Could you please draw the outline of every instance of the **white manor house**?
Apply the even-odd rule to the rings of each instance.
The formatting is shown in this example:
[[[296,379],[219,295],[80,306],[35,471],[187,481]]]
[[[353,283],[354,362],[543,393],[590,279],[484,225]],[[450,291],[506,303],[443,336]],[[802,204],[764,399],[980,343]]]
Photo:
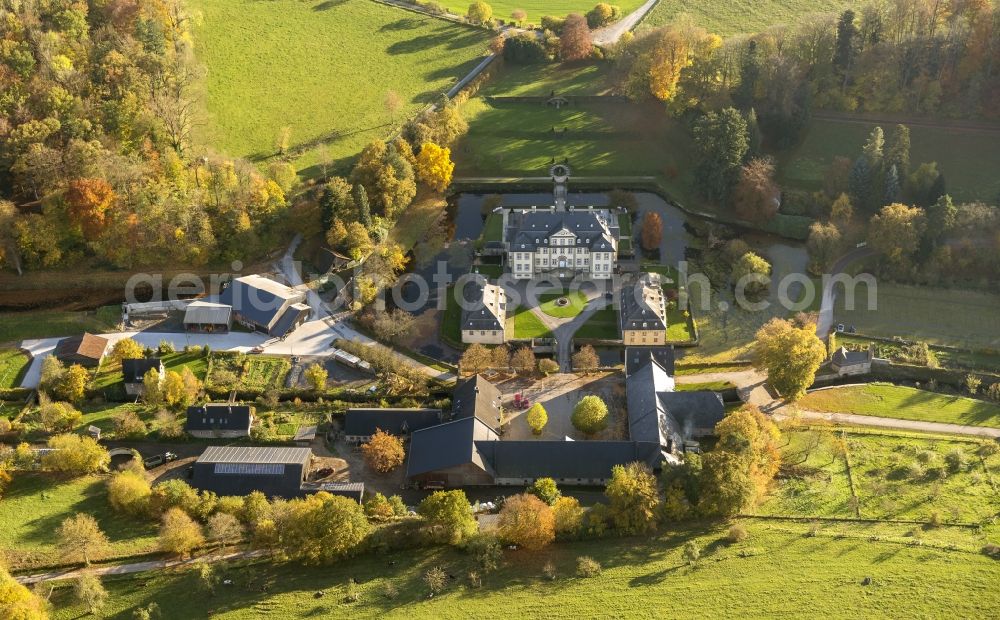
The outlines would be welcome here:
[[[619,233],[617,214],[606,208],[557,206],[545,208],[520,208],[505,210],[503,216],[504,242],[510,272],[515,279],[529,279],[544,275],[566,278],[584,275],[596,280],[610,279],[616,270]]]

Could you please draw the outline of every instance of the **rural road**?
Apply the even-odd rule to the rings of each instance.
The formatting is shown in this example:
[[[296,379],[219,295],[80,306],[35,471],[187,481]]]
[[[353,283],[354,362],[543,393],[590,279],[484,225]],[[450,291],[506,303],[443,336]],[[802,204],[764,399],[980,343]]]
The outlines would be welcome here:
[[[711,373],[695,375],[683,375],[675,377],[676,383],[696,383],[718,381],[728,381],[736,385],[740,398],[779,419],[785,419],[797,416],[804,420],[824,421],[847,425],[865,426],[897,430],[940,433],[1000,439],[1000,428],[985,427],[910,420],[837,412],[821,412],[801,409],[773,398],[764,386],[766,379],[765,375],[753,370],[733,372]]]
[[[592,37],[592,42],[596,45],[602,46],[614,43],[626,32],[633,30],[652,8],[660,1],[658,0],[648,0],[634,11],[619,21],[594,31]]]
[[[221,554],[212,554],[191,559],[157,560],[107,566],[93,566],[88,569],[78,568],[16,577],[17,581],[23,584],[28,585],[47,581],[73,579],[87,573],[99,576],[131,574],[200,563],[211,563],[241,559],[250,559],[264,556],[270,553],[267,549]]]
[[[824,277],[821,306],[817,323],[816,335],[824,340],[833,326],[833,314],[836,297],[834,293],[834,283],[833,278]],[[878,253],[873,249],[866,246],[861,248],[856,248],[838,259],[827,275],[834,276],[843,272],[856,261],[872,256]]]

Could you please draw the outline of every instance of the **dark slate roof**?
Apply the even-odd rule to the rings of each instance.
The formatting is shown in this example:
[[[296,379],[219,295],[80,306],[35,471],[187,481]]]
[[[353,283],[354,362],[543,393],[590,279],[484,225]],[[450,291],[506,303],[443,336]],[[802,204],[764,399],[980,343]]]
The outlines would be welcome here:
[[[250,425],[253,408],[247,405],[233,405],[220,403],[188,407],[185,431],[235,430],[247,430]]]
[[[344,422],[344,431],[346,435],[361,436],[368,436],[374,434],[377,428],[393,435],[402,435],[415,432],[442,423],[442,413],[440,409],[353,408],[347,410]]]
[[[461,315],[461,330],[503,330],[502,317],[499,316],[499,312],[506,312],[505,305],[496,311],[490,304],[484,303],[484,291],[489,287],[496,289],[495,293],[500,294],[501,289],[495,285],[490,285],[484,277],[480,276],[467,282],[463,288],[462,297],[466,304],[472,306],[470,310],[463,307]]]
[[[576,247],[586,247],[593,251],[616,251],[617,247],[618,231],[617,222],[611,223],[604,216],[608,210],[593,211],[588,209],[579,209],[571,211],[534,210],[514,209],[508,214],[508,227],[505,238],[510,244],[510,251],[533,251],[538,247],[549,247],[546,239],[564,229],[573,233],[577,238]]]
[[[629,428],[629,438],[634,441],[653,442],[666,448],[670,445],[671,422],[668,418],[658,394],[673,390],[673,380],[657,362],[651,360],[644,366],[631,374],[626,381],[626,392]]]
[[[474,417],[467,417],[417,431],[411,436],[407,469],[407,477],[443,470],[470,463],[486,471],[490,471],[476,447],[479,442],[498,441],[498,435],[490,428]]]
[[[349,263],[352,259],[328,248],[320,248],[314,257],[314,261],[316,266],[320,272],[325,274],[335,269],[340,269]]]
[[[301,299],[301,293],[274,281],[258,275],[250,275],[234,279],[230,284],[220,295],[220,303],[232,306],[234,310],[257,324],[268,326],[276,319],[288,299]]]
[[[86,333],[81,336],[66,338],[60,341],[55,352],[56,357],[59,358],[66,356],[80,356],[98,360],[102,358],[108,346],[109,342],[106,338],[88,333]]]
[[[674,349],[671,345],[661,347],[626,347],[625,362],[626,378],[639,370],[653,360],[670,376],[673,376],[675,372],[675,360]]]
[[[722,397],[718,393],[710,391],[692,391],[690,392],[665,392],[659,394],[659,398],[664,408],[675,425],[676,432],[683,438],[689,438],[693,429],[714,429],[715,425],[725,417],[725,408]]]
[[[626,441],[476,441],[477,447],[498,478],[532,478],[549,477],[559,479],[581,479],[610,478],[613,466],[634,462],[646,463],[652,468],[657,468],[662,460],[660,447],[657,443]]]
[[[832,362],[840,366],[845,366],[870,362],[873,357],[873,348],[861,351],[851,351],[842,346],[836,350],[831,359]]]
[[[198,463],[237,463],[260,464],[298,464],[307,465],[312,454],[311,448],[287,447],[258,447],[236,446],[212,446],[207,448],[197,460]]]
[[[303,316],[308,314],[311,310],[310,306],[303,304],[294,304],[286,309],[286,310],[269,331],[269,335],[280,337],[285,335]]]
[[[452,407],[454,419],[474,416],[494,431],[499,430],[502,395],[499,389],[480,375],[476,375],[458,384],[453,392]]]
[[[621,292],[621,322],[623,330],[667,330],[666,320],[665,299],[658,274],[644,274],[636,281],[622,287]]]
[[[326,492],[332,495],[347,497],[359,502],[362,501],[365,487],[363,482],[305,482],[301,484],[301,490],[305,492]]]
[[[123,359],[121,363],[122,367],[123,379],[124,383],[142,383],[147,372],[152,369],[160,370],[161,360],[158,358],[147,358],[143,359]]]

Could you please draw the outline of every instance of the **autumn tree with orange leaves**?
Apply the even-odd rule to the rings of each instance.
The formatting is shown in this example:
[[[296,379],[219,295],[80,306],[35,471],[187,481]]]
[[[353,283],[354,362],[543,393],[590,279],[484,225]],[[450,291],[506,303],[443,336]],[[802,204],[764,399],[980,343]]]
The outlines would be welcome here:
[[[65,196],[69,209],[69,213],[73,222],[80,227],[86,239],[91,241],[97,239],[104,230],[106,223],[106,214],[114,202],[115,196],[112,186],[102,179],[76,179],[69,182]]]

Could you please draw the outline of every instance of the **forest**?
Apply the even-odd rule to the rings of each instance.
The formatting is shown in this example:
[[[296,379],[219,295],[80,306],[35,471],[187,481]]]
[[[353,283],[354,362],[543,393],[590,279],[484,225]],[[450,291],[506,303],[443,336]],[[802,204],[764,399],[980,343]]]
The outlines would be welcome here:
[[[58,268],[83,264],[122,268],[165,264],[198,266],[252,255],[271,246],[279,219],[288,206],[287,196],[296,180],[293,168],[276,162],[263,171],[246,161],[223,158],[195,146],[191,135],[201,119],[200,83],[204,70],[194,60],[190,30],[192,19],[181,0],[1,0],[0,5],[0,245],[0,265],[18,269]]]

